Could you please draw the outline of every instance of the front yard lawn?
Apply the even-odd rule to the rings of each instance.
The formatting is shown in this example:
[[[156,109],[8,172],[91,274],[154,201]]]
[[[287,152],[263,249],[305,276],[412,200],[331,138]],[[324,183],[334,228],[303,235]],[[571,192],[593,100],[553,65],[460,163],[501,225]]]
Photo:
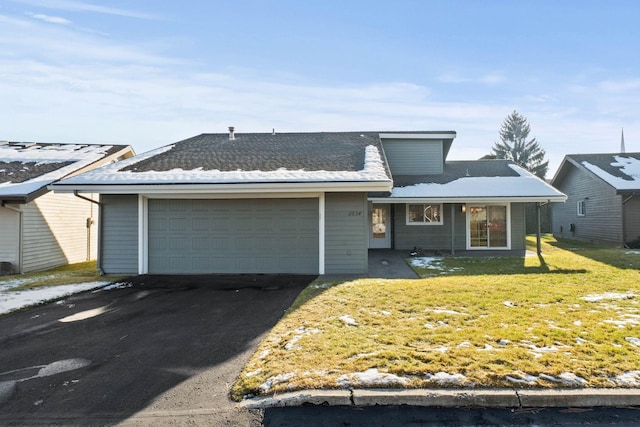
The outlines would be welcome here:
[[[383,387],[399,388],[608,387],[640,387],[640,251],[608,248],[555,240],[545,235],[542,257],[510,258],[447,257],[413,260],[422,279],[410,280],[367,279],[339,282],[314,281],[300,296],[259,347],[231,389],[234,399],[300,389]]]
[[[44,271],[16,275],[0,276],[0,287],[4,287],[9,288],[13,291],[21,291],[40,287],[82,283],[87,282],[102,281],[106,278],[100,276],[96,266],[96,261],[88,261],[58,267]]]

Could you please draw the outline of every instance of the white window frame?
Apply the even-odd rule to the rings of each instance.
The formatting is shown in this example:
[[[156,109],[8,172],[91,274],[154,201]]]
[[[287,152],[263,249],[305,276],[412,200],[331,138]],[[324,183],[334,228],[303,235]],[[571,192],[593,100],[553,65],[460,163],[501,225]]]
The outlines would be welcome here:
[[[577,202],[577,216],[583,217],[586,216],[586,201],[584,200],[580,200],[578,201]]]
[[[406,225],[413,226],[424,226],[443,225],[443,204],[439,203],[408,203],[405,205],[406,217]],[[427,222],[429,221],[418,222],[410,221],[409,206],[414,206],[416,205],[421,205],[424,213],[425,206],[437,206],[439,210],[439,222]]]

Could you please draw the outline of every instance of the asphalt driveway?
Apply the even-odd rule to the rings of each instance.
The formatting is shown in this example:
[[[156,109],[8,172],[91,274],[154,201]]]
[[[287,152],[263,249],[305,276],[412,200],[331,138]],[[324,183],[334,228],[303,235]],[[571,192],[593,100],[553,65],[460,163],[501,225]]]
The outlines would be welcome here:
[[[130,287],[79,294],[61,301],[0,317],[0,425],[94,425],[117,424],[136,425],[189,424],[228,425],[261,425],[260,412],[238,411],[228,397],[228,389],[259,342],[275,324],[300,292],[316,276],[259,275],[217,276],[142,276],[134,278]]]

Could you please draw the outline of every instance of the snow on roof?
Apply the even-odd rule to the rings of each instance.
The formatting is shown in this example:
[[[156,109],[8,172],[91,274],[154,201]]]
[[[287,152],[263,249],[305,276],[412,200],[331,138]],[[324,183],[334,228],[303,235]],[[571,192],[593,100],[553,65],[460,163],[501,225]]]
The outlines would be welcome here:
[[[514,164],[507,165],[517,172],[519,176],[471,177],[463,177],[445,184],[437,183],[421,183],[404,187],[394,187],[391,194],[390,198],[426,198],[430,199],[499,198],[523,198],[564,199],[565,195],[549,185],[545,182],[522,168]]]
[[[174,169],[166,171],[139,171],[123,170],[134,164],[171,150],[174,145],[169,145],[120,162],[102,167],[65,180],[61,184],[80,185],[125,184],[186,184],[209,183],[245,183],[268,182],[349,182],[382,181],[389,181],[385,166],[378,148],[372,145],[366,146],[365,153],[364,169],[357,171],[294,170],[283,168],[271,171],[249,170],[222,171],[218,170],[205,170],[198,168],[192,170]]]
[[[86,166],[103,158],[114,146],[108,145],[51,144],[12,144],[0,145],[0,162],[8,164],[21,164],[20,168],[22,173],[28,173],[30,169],[34,172],[32,178],[17,182],[12,182],[11,177],[12,173],[5,168],[0,172],[0,176],[5,182],[0,182],[0,196],[8,197],[15,196],[26,196]],[[43,174],[38,174],[35,170],[36,166],[51,164],[55,169]],[[59,164],[61,167],[55,168],[55,164]]]
[[[609,164],[617,169],[618,167],[620,172],[628,177],[628,179],[614,176],[595,165],[583,160],[582,165],[593,173],[618,190],[636,190],[640,188],[640,159],[630,156],[614,155],[613,158],[616,161]]]

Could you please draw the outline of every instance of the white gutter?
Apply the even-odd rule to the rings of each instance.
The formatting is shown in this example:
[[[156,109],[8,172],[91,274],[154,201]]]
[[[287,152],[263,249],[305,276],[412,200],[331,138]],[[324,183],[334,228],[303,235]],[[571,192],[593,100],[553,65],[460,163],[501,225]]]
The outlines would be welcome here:
[[[240,193],[272,191],[281,193],[286,192],[317,191],[332,192],[390,192],[392,188],[392,180],[387,181],[343,182],[310,182],[288,183],[239,183],[235,184],[223,183],[199,184],[118,184],[111,185],[105,184],[67,184],[59,183],[48,186],[56,193],[72,193],[76,192],[108,194],[162,194],[171,193],[194,194],[229,193]]]
[[[565,202],[568,197],[564,195],[560,196],[556,195],[554,196],[521,196],[481,197],[477,196],[465,198],[463,197],[441,198],[434,198],[422,197],[408,198],[376,197],[372,197],[367,200],[376,203],[415,203],[419,202],[440,203],[492,203],[515,202],[520,202],[524,203],[531,202]]]

